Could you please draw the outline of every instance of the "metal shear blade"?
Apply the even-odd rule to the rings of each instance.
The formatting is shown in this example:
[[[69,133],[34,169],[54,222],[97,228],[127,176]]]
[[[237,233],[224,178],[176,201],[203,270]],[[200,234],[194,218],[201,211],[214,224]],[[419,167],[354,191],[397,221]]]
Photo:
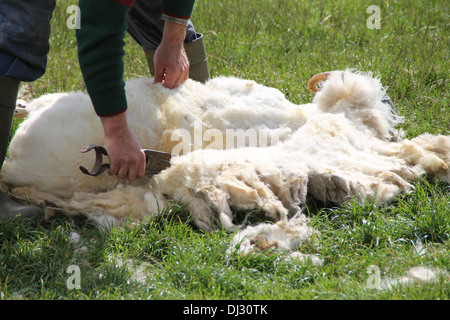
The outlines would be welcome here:
[[[91,144],[79,150],[82,154],[88,152],[93,149],[95,150],[96,156],[95,162],[93,167],[90,171],[86,168],[82,166],[79,166],[79,169],[85,174],[92,176],[97,176],[103,173],[105,170],[110,168],[110,164],[109,163],[103,164],[103,155],[107,156],[107,151],[103,147],[92,144]]]
[[[145,175],[152,175],[160,173],[162,171],[170,166],[170,160],[173,154],[153,150],[145,149],[143,149],[144,154],[145,152],[146,158],[146,164]]]

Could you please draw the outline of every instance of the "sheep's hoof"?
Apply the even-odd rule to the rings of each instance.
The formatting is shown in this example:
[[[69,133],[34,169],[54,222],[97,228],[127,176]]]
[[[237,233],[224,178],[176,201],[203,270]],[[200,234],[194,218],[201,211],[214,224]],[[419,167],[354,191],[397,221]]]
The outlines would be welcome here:
[[[28,112],[26,108],[26,102],[18,99],[17,101],[15,110],[14,115],[15,118],[26,118],[28,114]]]
[[[326,81],[330,73],[329,72],[325,72],[316,75],[310,78],[307,85],[310,91],[312,92],[316,92],[320,90],[319,86],[318,86],[321,82]]]

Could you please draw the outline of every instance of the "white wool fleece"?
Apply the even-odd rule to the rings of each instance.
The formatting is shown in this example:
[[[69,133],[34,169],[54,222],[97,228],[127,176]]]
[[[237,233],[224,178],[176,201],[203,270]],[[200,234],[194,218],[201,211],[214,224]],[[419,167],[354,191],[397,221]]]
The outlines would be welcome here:
[[[129,109],[127,113],[130,128],[142,147],[170,152],[177,150],[178,156],[172,158],[171,167],[156,175],[130,183],[105,174],[98,177],[86,176],[78,170],[79,165],[91,168],[95,154],[81,154],[79,150],[89,144],[103,145],[103,133],[99,119],[94,112],[88,96],[82,93],[50,94],[35,100],[29,105],[29,116],[19,127],[10,145],[10,157],[6,160],[1,173],[2,182],[17,197],[25,198],[46,208],[50,213],[56,207],[72,213],[82,212],[99,221],[122,223],[129,219],[140,220],[158,212],[173,200],[187,203],[197,224],[204,229],[214,228],[218,222],[230,229],[241,227],[236,222],[236,212],[262,210],[273,220],[288,222],[291,216],[299,216],[308,195],[326,203],[338,205],[351,198],[360,200],[371,199],[378,203],[393,201],[398,194],[411,191],[413,181],[427,173],[450,183],[450,137],[444,136],[422,135],[414,139],[395,142],[389,140],[396,121],[388,105],[381,102],[385,92],[379,80],[370,75],[347,71],[334,71],[310,104],[296,105],[288,101],[280,91],[251,81],[228,77],[215,78],[204,84],[189,80],[177,89],[169,90],[147,78],[132,80],[126,86]],[[243,141],[254,139],[257,145],[226,145],[230,134],[247,135]]]

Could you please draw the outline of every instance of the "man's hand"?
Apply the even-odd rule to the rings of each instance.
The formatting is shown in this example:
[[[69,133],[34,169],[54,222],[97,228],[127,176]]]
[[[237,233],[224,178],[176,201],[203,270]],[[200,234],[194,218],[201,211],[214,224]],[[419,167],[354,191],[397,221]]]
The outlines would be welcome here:
[[[186,26],[169,21],[165,21],[162,41],[155,53],[154,59],[155,71],[155,82],[160,82],[166,87],[170,89],[176,88],[185,81],[186,81],[189,75],[189,62],[184,49],[183,44],[186,34]]]
[[[109,117],[100,117],[104,130],[104,146],[108,153],[108,156],[110,160],[110,166],[109,175],[116,175],[121,179],[127,179],[131,181],[135,180],[144,176],[145,172],[145,155],[136,139],[134,137],[128,127],[126,117],[126,113],[122,113],[117,115]]]

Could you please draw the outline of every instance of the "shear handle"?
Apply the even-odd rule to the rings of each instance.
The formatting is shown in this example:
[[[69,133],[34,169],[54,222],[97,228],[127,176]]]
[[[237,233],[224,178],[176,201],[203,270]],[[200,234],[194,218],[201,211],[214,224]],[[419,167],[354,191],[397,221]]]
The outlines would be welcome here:
[[[144,149],[142,150],[145,154],[146,158],[146,164],[145,175],[152,175],[157,174],[166,169],[170,166],[170,161],[172,154],[154,150]],[[90,151],[90,150],[94,149],[96,153],[96,157],[95,162],[93,167],[90,171],[82,166],[79,167],[81,171],[85,174],[92,176],[97,176],[103,173],[105,170],[110,168],[110,164],[108,163],[103,164],[103,155],[108,157],[107,151],[103,147],[91,144],[79,150],[81,153],[85,153]]]

